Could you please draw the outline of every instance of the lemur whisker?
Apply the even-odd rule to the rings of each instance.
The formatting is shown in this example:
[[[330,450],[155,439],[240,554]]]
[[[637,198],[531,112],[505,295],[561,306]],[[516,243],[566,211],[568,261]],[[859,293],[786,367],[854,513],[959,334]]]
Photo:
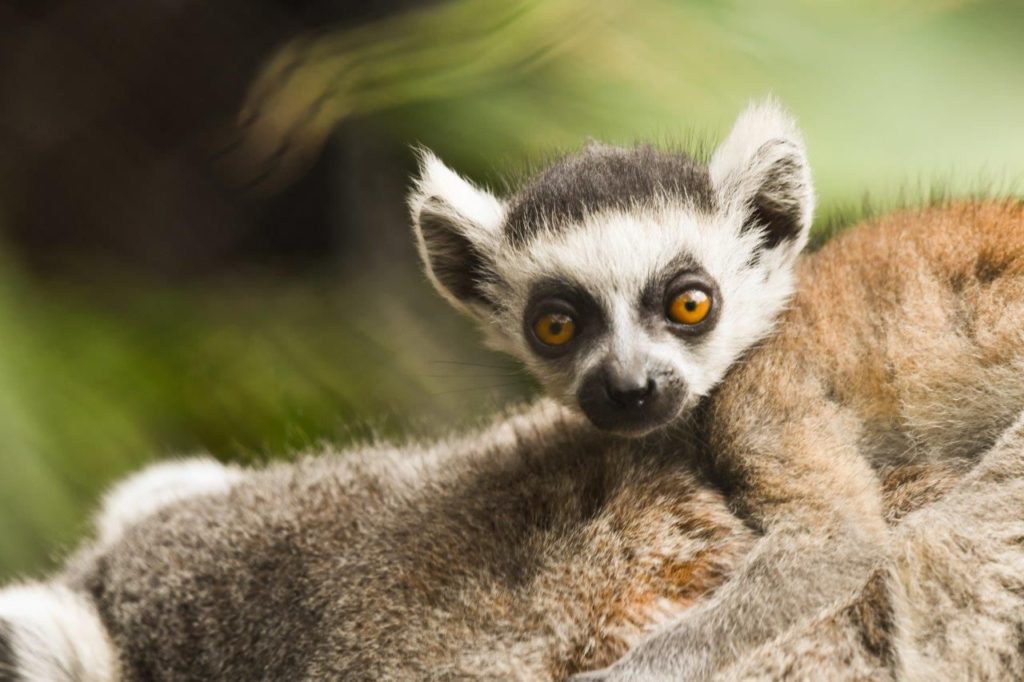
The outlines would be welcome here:
[[[435,396],[451,395],[476,391],[497,390],[521,386],[518,382],[509,383],[483,386],[467,387],[442,391],[430,392],[430,395]]]
[[[497,369],[522,371],[517,365],[509,363],[505,364],[494,364],[477,362],[446,360],[431,360],[430,364],[437,364],[454,365],[472,367],[480,367]]]
[[[433,373],[420,375],[426,378],[439,379],[449,379],[453,380],[466,379],[495,378],[502,378],[525,377],[521,373],[515,372],[510,372],[506,373],[494,373],[490,374],[486,373],[458,374],[441,374]]]

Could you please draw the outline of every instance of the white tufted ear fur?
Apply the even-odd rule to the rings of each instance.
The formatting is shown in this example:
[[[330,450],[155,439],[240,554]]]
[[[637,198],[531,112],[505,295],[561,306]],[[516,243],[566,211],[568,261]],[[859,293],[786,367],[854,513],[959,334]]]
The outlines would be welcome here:
[[[805,244],[812,220],[814,207],[814,193],[804,140],[794,118],[772,97],[751,105],[740,115],[726,139],[714,152],[709,167],[712,182],[724,207],[741,209],[745,214],[744,229],[759,229],[763,231],[763,243],[768,249],[784,245],[798,252]]]
[[[456,307],[477,317],[483,316],[490,307],[479,285],[491,276],[493,270],[491,263],[501,240],[501,227],[505,210],[501,201],[488,192],[475,186],[447,167],[430,151],[420,151],[420,174],[410,195],[409,202],[418,249],[428,277],[439,292]]]

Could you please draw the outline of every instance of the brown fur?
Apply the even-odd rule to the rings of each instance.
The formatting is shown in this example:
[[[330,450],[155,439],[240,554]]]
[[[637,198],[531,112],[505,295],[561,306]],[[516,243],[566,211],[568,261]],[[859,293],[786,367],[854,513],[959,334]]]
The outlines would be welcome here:
[[[608,439],[557,408],[542,404],[524,414],[501,418],[491,430],[428,452],[373,450],[341,460],[332,455],[252,473],[225,495],[185,500],[140,523],[111,548],[84,552],[65,579],[94,596],[119,651],[126,679],[249,679],[263,675],[304,679],[471,678],[550,680],[611,664],[639,641],[719,588],[752,545],[755,535],[730,513],[724,499],[691,471],[691,463],[651,451],[631,455],[627,443]],[[960,472],[934,467],[891,477],[886,498],[904,508],[933,502]],[[267,641],[263,634],[271,621],[276,635]],[[400,472],[413,465],[413,479]]]
[[[891,671],[904,654],[891,632],[925,618],[900,606],[938,593],[945,580],[903,580],[949,564],[929,560],[939,546],[921,544],[929,528],[914,509],[931,506],[952,490],[973,456],[989,447],[1024,401],[1019,372],[1024,324],[1024,211],[1017,203],[963,204],[893,215],[836,239],[801,265],[801,291],[775,336],[739,364],[710,404],[710,442],[728,498],[694,468],[698,442],[691,423],[637,440],[608,436],[546,401],[460,440],[424,446],[366,448],[247,472],[225,492],[177,500],[126,530],[117,540],[84,548],[59,579],[93,601],[116,648],[124,679],[550,679],[607,665],[630,649],[626,662],[674,628],[640,642],[671,619],[703,613],[723,595],[735,594],[746,607],[688,644],[736,652],[764,645],[750,675],[832,671],[844,662],[862,661],[861,670]],[[885,574],[873,574],[878,562],[851,560],[842,581],[850,590],[837,596],[816,584],[818,566],[803,566],[805,546],[783,534],[774,548],[788,561],[778,571],[765,561],[764,542],[730,510],[730,504],[763,530],[822,529],[811,549],[830,559],[845,524],[863,529],[867,544],[889,535],[884,519],[907,528],[907,559]],[[765,643],[792,623],[753,618],[792,577],[784,616],[847,596],[814,630],[798,629],[774,648]],[[673,661],[687,643],[671,637],[644,665]],[[934,624],[902,640],[927,653]],[[872,464],[886,463],[885,485],[880,487]]]
[[[848,232],[801,262],[798,291],[777,335],[734,372],[716,398],[711,421],[717,460],[730,472],[745,509],[755,516],[785,511],[799,514],[873,512],[878,508],[873,485],[862,463],[864,453],[885,465],[974,457],[989,447],[1016,416],[1024,389],[1017,380],[1006,386],[1005,370],[1024,365],[1024,208],[1019,202],[967,203],[895,214]],[[836,498],[812,493],[821,490],[842,494]],[[853,487],[834,490],[834,483]],[[997,384],[985,381],[995,373]],[[990,276],[998,263],[998,278]],[[789,509],[791,499],[800,509]]]
[[[1024,412],[1019,419],[945,497],[908,514],[891,535],[892,559],[874,573],[863,588],[847,601],[755,650],[746,652],[737,664],[715,676],[716,680],[919,680],[991,680],[1020,679],[1024,673],[1024,650],[1021,646],[1024,618],[1024,518],[1024,440]]]
[[[738,363],[711,401],[707,422],[709,451],[733,507],[769,537],[758,543],[731,583],[711,600],[715,603],[650,641],[608,672],[606,679],[638,679],[646,675],[701,677],[728,663],[738,650],[763,642],[852,591],[885,556],[886,517],[896,520],[906,513],[907,495],[940,493],[947,484],[916,480],[914,474],[935,466],[964,468],[988,450],[1024,407],[1024,206],[1019,202],[966,202],[894,214],[845,233],[800,263],[798,291],[775,336]],[[906,483],[884,505],[878,480],[879,470]]]

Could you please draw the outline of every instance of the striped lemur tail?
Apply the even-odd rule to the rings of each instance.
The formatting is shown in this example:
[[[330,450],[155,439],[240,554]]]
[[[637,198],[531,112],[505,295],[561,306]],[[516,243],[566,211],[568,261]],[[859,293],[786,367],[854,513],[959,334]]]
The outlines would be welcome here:
[[[57,582],[37,582],[13,586],[0,591],[0,682],[116,682],[120,677],[117,652],[90,598]],[[95,521],[97,547],[114,545],[128,528],[163,508],[189,497],[222,492],[230,488],[241,475],[238,470],[221,464],[207,456],[164,462],[151,466],[119,483],[107,494]]]
[[[10,587],[0,591],[0,682],[116,682],[119,678],[117,653],[90,599],[60,584],[29,583]]]
[[[118,654],[89,596],[79,593],[56,581],[27,583],[0,590],[0,682],[116,682],[120,678]],[[108,493],[96,518],[96,544],[100,548],[116,544],[128,528],[163,508],[190,497],[227,491],[242,475],[237,469],[220,464],[208,456],[165,462],[151,466],[119,483]]]

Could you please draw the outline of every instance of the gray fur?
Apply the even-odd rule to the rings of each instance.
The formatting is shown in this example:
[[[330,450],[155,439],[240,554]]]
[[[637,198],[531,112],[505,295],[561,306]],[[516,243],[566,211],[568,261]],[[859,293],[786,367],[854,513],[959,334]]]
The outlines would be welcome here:
[[[21,682],[18,672],[18,663],[11,640],[11,626],[4,621],[0,619],[0,682]]]
[[[945,498],[910,514],[892,534],[892,560],[877,570],[858,594],[762,647],[746,653],[736,664],[715,676],[715,680],[921,680],[1006,680],[1024,677],[1024,513],[1024,414],[982,459],[978,467]]]
[[[569,229],[581,223],[588,214],[631,209],[638,205],[668,198],[692,204],[701,211],[709,212],[713,210],[717,200],[706,164],[697,161],[684,152],[665,152],[646,145],[628,149],[592,143],[580,153],[568,156],[550,165],[534,177],[508,201],[509,207],[503,226],[506,237],[512,244],[520,245],[535,237],[545,229]]]
[[[823,287],[811,277],[800,290],[776,337],[731,374],[709,404],[709,451],[736,510],[764,533],[730,582],[699,607],[639,647],[605,673],[590,678],[611,680],[704,679],[734,661],[740,651],[760,646],[855,591],[874,570],[891,559],[875,467],[904,463],[975,462],[1024,407],[1024,213],[1016,202],[967,203],[896,215],[841,237],[804,263],[809,272],[824,272],[845,287]],[[1004,264],[997,280],[979,276],[978,261],[989,261],[994,250]],[[864,301],[877,301],[876,292],[885,292],[886,303],[864,307]]]
[[[113,547],[85,550],[62,579],[93,597],[120,655],[125,679],[548,679],[613,660],[654,626],[720,583],[752,536],[687,462],[685,434],[636,442],[608,437],[549,404],[542,404],[462,440],[400,450],[383,448],[313,457],[247,474],[226,493],[177,502],[137,524]],[[674,570],[690,577],[672,579]]]
[[[665,619],[684,612],[729,574],[755,539],[675,449],[689,440],[650,439],[640,451],[624,440],[609,439],[569,415],[543,403],[464,440],[400,452],[386,448],[320,456],[247,474],[229,492],[178,501],[141,522],[112,547],[84,549],[61,579],[94,599],[119,653],[124,680],[255,679],[559,679],[576,670],[609,662]],[[894,539],[919,591],[931,591],[928,598],[903,602],[946,627],[980,613],[1007,632],[1024,616],[1024,593],[999,580],[1024,552],[1004,511],[1024,503],[1024,474],[1017,466],[992,460],[989,472],[1002,476],[962,490],[933,506],[904,517]],[[896,672],[904,642],[893,640],[893,630],[919,633],[913,646],[951,658],[996,671],[1014,670],[1020,656],[969,628],[960,631],[953,650],[944,629],[901,622],[897,628],[865,624],[892,620],[893,605],[875,577],[863,593],[816,623],[746,656],[725,679],[777,679],[783,670],[794,679],[881,679]],[[683,567],[710,553],[702,587],[665,580],[635,600],[660,595],[666,611],[637,609],[617,624],[610,617],[629,603],[605,605],[608,594],[628,594],[643,577],[673,565]],[[960,474],[929,468],[921,481],[893,479],[891,505],[896,510],[908,494],[918,505],[937,499]],[[994,578],[976,591],[983,570]],[[934,600],[942,592],[970,599]]]
[[[428,158],[411,203],[428,275],[444,296],[482,321],[492,341],[523,358],[565,406],[543,401],[462,438],[438,443],[326,453],[221,478],[205,464],[194,494],[159,495],[147,477],[146,491],[162,501],[128,524],[132,487],[120,492],[105,539],[84,547],[53,584],[89,601],[80,616],[101,620],[106,632],[93,640],[118,656],[123,679],[551,679],[621,661],[593,678],[628,680],[828,674],[842,661],[847,678],[918,675],[943,659],[988,673],[1011,671],[1020,662],[992,637],[1013,631],[1023,594],[1012,581],[1018,520],[1005,518],[1003,493],[1018,491],[1020,436],[1011,429],[943,505],[939,499],[1024,407],[1022,332],[1024,297],[1017,262],[987,268],[1000,234],[1018,249],[1024,219],[1010,206],[982,204],[893,218],[896,226],[861,228],[803,263],[804,287],[787,313],[795,255],[805,241],[813,199],[799,135],[778,108],[769,104],[746,114],[706,168],[716,197],[712,216],[678,197],[588,213],[570,230],[544,230],[513,246],[503,228],[508,206]],[[576,385],[596,360],[656,357],[677,364],[690,392],[666,427],[629,438],[603,432],[578,415]],[[522,337],[530,298],[542,277],[585,289],[607,320],[605,331],[579,360],[560,366],[534,354]],[[728,307],[698,345],[635,315],[655,278],[691,258],[713,279]],[[489,265],[465,291],[450,276],[466,265],[446,238],[464,239]],[[979,613],[990,626],[976,634],[942,629]],[[943,253],[926,227],[945,223],[955,247]],[[844,298],[884,302],[867,320]],[[896,477],[894,487],[879,484],[883,464]],[[971,566],[981,572],[977,585],[966,581]]]

